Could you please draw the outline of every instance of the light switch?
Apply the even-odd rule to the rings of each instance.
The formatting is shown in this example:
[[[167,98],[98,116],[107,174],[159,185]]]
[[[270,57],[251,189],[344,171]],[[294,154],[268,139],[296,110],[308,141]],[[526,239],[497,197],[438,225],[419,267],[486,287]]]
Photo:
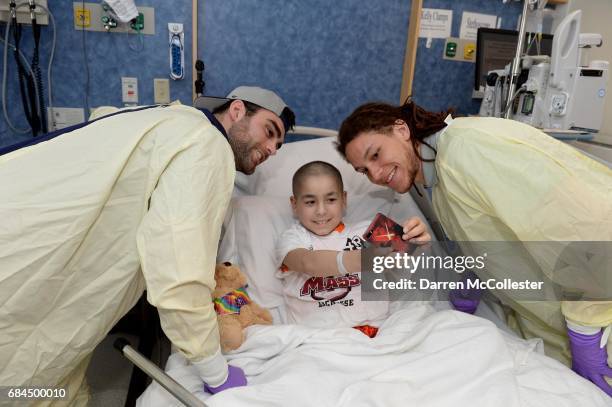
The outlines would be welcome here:
[[[474,43],[468,43],[464,45],[463,52],[463,58],[466,60],[474,60],[475,58],[476,44]]]
[[[166,104],[170,102],[169,79],[161,78],[154,78],[154,103],[159,104]]]
[[[446,50],[445,53],[447,57],[454,58],[456,54],[457,50],[457,43],[455,42],[447,42],[446,46]]]

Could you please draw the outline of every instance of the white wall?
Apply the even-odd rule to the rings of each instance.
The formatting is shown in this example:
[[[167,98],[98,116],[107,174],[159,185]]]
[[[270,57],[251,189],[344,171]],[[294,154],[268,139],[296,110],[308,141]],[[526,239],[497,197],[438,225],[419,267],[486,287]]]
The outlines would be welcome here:
[[[568,5],[570,12],[578,9],[582,10],[581,32],[598,33],[602,35],[603,39],[603,45],[598,48],[593,48],[586,51],[586,57],[590,60],[596,59],[609,61],[612,65],[612,0],[570,0]],[[612,80],[609,78],[607,86],[607,94],[605,104],[603,125],[597,140],[608,144],[612,144],[612,95]]]

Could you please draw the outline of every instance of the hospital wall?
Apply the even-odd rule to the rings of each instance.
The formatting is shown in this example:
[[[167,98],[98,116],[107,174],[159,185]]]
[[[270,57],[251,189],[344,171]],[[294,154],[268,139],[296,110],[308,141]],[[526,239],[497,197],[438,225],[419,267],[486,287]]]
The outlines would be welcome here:
[[[203,25],[199,33],[199,51],[207,66],[207,91],[212,94],[223,94],[242,83],[256,83],[276,89],[295,111],[300,125],[337,128],[345,116],[365,101],[378,100],[399,104],[403,64],[411,4],[411,0],[381,0],[374,2],[347,0],[330,1],[324,0],[295,1],[269,0],[264,2],[251,0],[204,1],[199,17]],[[413,97],[418,103],[435,111],[451,106],[462,114],[475,113],[480,102],[471,100],[475,65],[468,62],[450,62],[442,59],[444,39],[435,39],[431,48],[425,48],[425,39],[419,39]],[[502,28],[515,28],[521,9],[520,4],[489,0],[424,0],[423,7],[453,9],[452,35],[458,36],[462,11],[494,14],[502,17]]]
[[[199,53],[206,65],[207,92],[214,95],[225,94],[239,84],[256,84],[276,90],[295,111],[298,125],[337,128],[343,118],[360,104],[368,100],[380,100],[395,103],[399,102],[403,63],[411,5],[410,0],[381,0],[368,2],[352,0],[314,0],[302,1],[270,0],[232,0],[216,1],[203,1],[200,8]]]
[[[374,2],[339,0],[332,2],[325,0],[292,1],[282,0],[209,0],[199,2],[198,54],[205,62],[206,94],[223,95],[239,84],[254,84],[272,88],[280,93],[295,111],[300,125],[337,128],[344,117],[360,104],[370,99],[399,103],[402,73],[411,4],[411,0],[381,0]],[[131,50],[139,45],[135,36],[74,30],[73,7],[71,1],[49,1],[57,23],[57,45],[53,67],[53,87],[54,107],[85,107],[85,94],[90,107],[105,105],[121,106],[121,76],[133,76],[139,79],[140,104],[153,104],[153,78],[168,78],[167,22],[183,23],[185,28],[187,69],[184,80],[170,82],[170,97],[191,104],[191,65],[191,0],[136,0],[137,5],[155,7],[155,35],[144,35],[142,51]],[[479,102],[471,99],[474,64],[467,62],[450,62],[442,59],[444,40],[435,38],[430,49],[425,46],[425,39],[419,39],[413,96],[418,103],[432,110],[454,107],[462,114],[475,113]],[[502,28],[515,28],[521,4],[489,0],[424,0],[423,7],[453,9],[452,36],[458,36],[462,11],[478,12],[502,16]],[[7,100],[9,115],[19,128],[27,127],[21,108],[14,63],[9,53]],[[0,145],[9,144],[29,136],[12,134],[4,119],[0,117]],[[51,29],[44,26],[41,52],[42,66],[46,67],[50,49]],[[33,46],[30,32],[26,27],[22,46],[29,54]]]

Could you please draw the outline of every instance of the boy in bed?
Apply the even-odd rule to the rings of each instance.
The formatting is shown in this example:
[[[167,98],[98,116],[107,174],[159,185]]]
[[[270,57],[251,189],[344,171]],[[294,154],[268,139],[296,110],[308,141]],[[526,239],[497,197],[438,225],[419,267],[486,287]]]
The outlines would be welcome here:
[[[299,168],[294,175],[292,183],[293,195],[290,199],[292,208],[299,221],[281,235],[277,244],[276,259],[280,267],[277,276],[283,280],[283,289],[287,307],[288,322],[311,326],[331,328],[341,326],[354,327],[373,338],[378,331],[377,327],[388,315],[388,301],[361,301],[360,278],[361,265],[360,250],[363,244],[362,236],[371,221],[367,221],[354,225],[345,225],[342,220],[347,201],[340,172],[331,164],[315,160]],[[421,243],[431,239],[423,220],[413,217],[404,223],[404,240]]]

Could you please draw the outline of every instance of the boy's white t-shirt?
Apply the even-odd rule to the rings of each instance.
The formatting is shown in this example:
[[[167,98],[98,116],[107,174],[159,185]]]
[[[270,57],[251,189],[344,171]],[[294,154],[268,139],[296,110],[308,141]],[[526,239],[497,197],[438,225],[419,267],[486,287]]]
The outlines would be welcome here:
[[[350,227],[341,222],[332,233],[326,236],[317,236],[298,223],[281,234],[277,246],[276,255],[277,263],[280,267],[276,275],[283,280],[283,292],[287,307],[287,322],[317,327],[332,328],[345,326],[350,327],[362,325],[380,326],[388,314],[389,308],[388,301],[361,301],[361,273],[350,273],[343,276],[313,277],[301,272],[292,271],[282,264],[287,254],[293,250],[300,248],[311,250],[357,250],[362,248],[364,241],[362,237],[370,222],[363,222]]]

